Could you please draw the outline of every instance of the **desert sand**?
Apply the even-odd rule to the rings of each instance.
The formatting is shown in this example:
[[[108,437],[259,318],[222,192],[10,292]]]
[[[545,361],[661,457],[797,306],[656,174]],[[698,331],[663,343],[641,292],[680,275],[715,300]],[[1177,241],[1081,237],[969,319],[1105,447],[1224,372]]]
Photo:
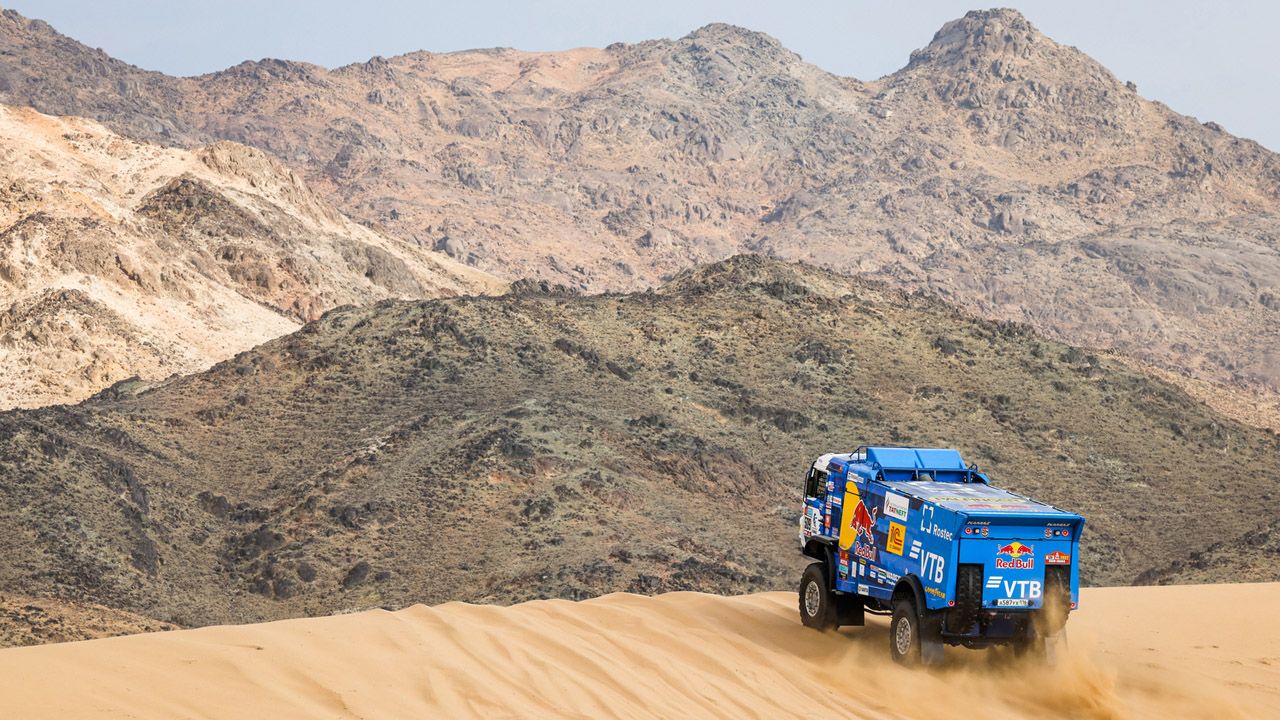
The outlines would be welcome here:
[[[770,593],[728,598],[687,592],[651,597],[617,594],[583,602],[540,601],[509,607],[452,604],[248,625],[205,628],[0,651],[0,717],[248,718],[547,717],[1038,717],[1111,718],[1144,717],[1280,717],[1280,584],[1089,589],[1069,624],[1070,647],[1056,666],[1014,661],[1003,654],[949,649],[945,668],[913,671],[889,664],[884,619],[875,618],[866,626],[823,635],[800,626],[792,593]]]

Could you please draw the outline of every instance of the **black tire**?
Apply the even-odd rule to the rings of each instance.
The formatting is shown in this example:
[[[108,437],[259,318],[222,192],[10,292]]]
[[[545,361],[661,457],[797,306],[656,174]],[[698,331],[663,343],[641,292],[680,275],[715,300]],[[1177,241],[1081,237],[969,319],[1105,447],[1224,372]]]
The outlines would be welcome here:
[[[957,579],[956,606],[946,610],[946,628],[948,632],[960,634],[967,633],[977,620],[981,609],[983,586],[982,565],[961,564],[959,568]]]
[[[913,601],[907,598],[900,599],[894,603],[889,635],[890,650],[892,659],[901,665],[912,666],[919,664],[921,660],[921,624]]]
[[[805,626],[823,631],[835,629],[837,625],[834,599],[829,588],[825,563],[815,562],[808,566],[802,576],[799,587],[799,610],[802,622]]]

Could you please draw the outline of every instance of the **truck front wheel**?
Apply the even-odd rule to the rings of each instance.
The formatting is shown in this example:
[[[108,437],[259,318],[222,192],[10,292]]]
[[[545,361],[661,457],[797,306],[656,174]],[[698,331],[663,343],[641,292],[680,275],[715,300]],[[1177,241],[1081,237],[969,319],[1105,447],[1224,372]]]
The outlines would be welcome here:
[[[921,627],[914,603],[909,599],[903,598],[894,603],[889,636],[891,655],[894,661],[907,666],[919,664],[921,656]]]
[[[799,609],[802,621],[805,626],[825,631],[837,628],[836,617],[833,597],[827,582],[827,574],[824,562],[817,562],[809,565],[803,573],[799,587]]]

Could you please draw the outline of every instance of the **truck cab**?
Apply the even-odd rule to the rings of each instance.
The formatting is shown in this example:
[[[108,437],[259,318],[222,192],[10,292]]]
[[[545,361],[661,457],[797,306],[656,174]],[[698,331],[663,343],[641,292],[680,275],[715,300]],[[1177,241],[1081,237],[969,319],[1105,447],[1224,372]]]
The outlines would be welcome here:
[[[800,582],[800,612],[803,624],[821,629],[863,624],[865,613],[892,615],[890,639],[892,657],[903,663],[941,661],[943,644],[978,648],[1010,644],[1019,652],[1042,652],[1047,641],[1060,635],[1070,611],[1078,606],[1079,542],[1085,518],[996,487],[955,450],[931,448],[860,447],[855,452],[820,456],[807,471],[799,536],[802,552],[814,560]]]

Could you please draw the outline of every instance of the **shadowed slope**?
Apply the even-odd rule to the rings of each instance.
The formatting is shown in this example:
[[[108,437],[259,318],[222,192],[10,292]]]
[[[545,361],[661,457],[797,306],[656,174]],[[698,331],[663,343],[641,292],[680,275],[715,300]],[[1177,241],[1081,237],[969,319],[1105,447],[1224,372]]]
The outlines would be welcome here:
[[[656,293],[575,297],[520,284],[520,294],[346,308],[204,372],[141,392],[127,388],[79,406],[0,415],[0,529],[23,562],[0,566],[0,583],[19,591],[82,597],[185,625],[282,617],[366,606],[461,600],[505,603],[540,597],[580,598],[611,591],[708,590],[730,592],[791,587],[802,564],[795,543],[802,469],[818,454],[871,442],[955,446],[1005,486],[1087,515],[1083,567],[1088,583],[1129,583],[1149,569],[1251,530],[1273,509],[1280,438],[1224,419],[1179,391],[1112,359],[1044,340],[1024,328],[975,320],[933,301],[810,268],[745,256],[687,273]],[[1274,556],[1255,558],[1275,576]]]

